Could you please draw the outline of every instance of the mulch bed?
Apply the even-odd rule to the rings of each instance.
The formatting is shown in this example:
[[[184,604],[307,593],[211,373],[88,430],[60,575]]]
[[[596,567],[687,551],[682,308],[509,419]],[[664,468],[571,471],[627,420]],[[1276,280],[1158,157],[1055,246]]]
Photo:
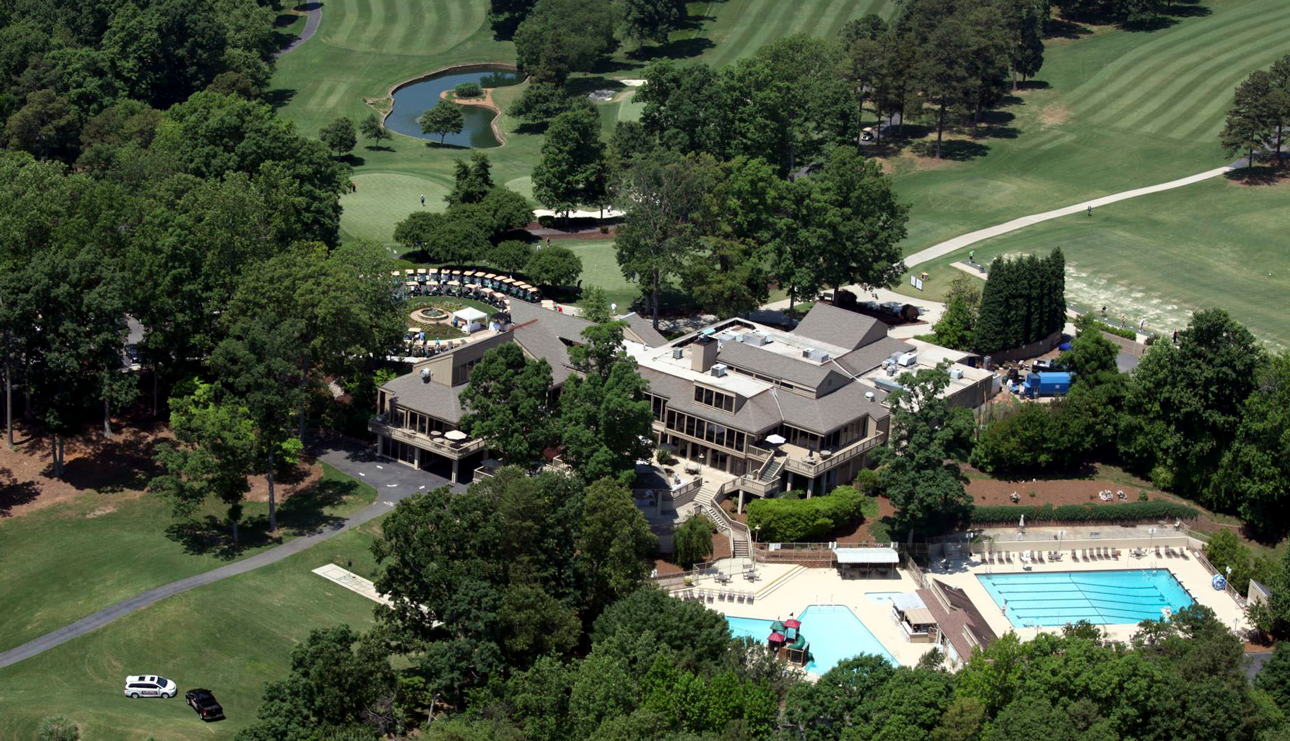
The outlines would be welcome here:
[[[1016,504],[1030,506],[1077,504],[1112,504],[1099,499],[1098,492],[1109,490],[1114,493],[1124,491],[1130,502],[1138,501],[1140,492],[1147,491],[1149,499],[1161,498],[1157,493],[1149,489],[1102,480],[1070,479],[1057,479],[1018,481],[1006,481],[990,479],[973,479],[966,487],[976,505],[1009,505]],[[1012,502],[1011,495],[1015,491],[1020,497],[1020,501]]]

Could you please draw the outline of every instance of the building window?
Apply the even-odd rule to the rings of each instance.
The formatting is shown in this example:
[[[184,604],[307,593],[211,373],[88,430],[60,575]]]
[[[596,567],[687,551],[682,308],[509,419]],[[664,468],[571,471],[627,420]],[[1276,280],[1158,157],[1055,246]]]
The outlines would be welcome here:
[[[715,391],[711,389],[695,386],[694,400],[698,403],[728,412],[733,412],[735,404],[734,396]]]

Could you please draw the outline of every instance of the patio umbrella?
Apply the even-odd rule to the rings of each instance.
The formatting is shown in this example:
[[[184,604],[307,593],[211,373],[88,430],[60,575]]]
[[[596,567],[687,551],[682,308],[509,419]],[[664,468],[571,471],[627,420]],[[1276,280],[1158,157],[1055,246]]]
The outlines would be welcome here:
[[[786,438],[780,435],[776,434],[768,435],[764,440],[765,442],[772,445],[780,445],[786,443]]]
[[[1025,526],[1025,518],[1023,513],[1020,518],[1019,527],[1020,528],[1024,528]]]
[[[452,430],[445,433],[444,437],[449,440],[456,441],[464,440],[468,438],[467,434],[459,430]]]

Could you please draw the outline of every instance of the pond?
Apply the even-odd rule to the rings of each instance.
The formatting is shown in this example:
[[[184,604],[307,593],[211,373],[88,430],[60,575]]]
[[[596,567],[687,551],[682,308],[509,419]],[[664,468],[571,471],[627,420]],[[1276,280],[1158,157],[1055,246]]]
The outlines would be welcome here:
[[[386,127],[398,133],[438,142],[439,136],[422,133],[418,120],[423,113],[438,102],[442,93],[464,82],[474,82],[485,88],[505,87],[519,84],[525,77],[519,72],[503,69],[477,69],[466,71],[451,71],[437,74],[398,89],[393,95],[393,109],[385,121]],[[443,142],[448,145],[473,148],[488,148],[500,146],[490,124],[497,114],[488,107],[462,106],[465,121],[463,130],[457,134],[449,134]]]

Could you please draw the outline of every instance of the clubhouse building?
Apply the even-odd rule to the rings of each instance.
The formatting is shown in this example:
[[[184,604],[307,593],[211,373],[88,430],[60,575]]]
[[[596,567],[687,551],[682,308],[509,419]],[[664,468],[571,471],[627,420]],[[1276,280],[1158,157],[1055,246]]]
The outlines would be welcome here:
[[[669,342],[637,314],[625,315],[625,348],[649,386],[655,441],[689,466],[734,477],[738,490],[757,497],[793,488],[819,494],[852,480],[888,435],[890,412],[886,400],[900,374],[962,357],[935,345],[887,337],[888,326],[875,318],[820,303],[790,332],[745,319],[727,319]],[[511,302],[511,322],[489,336],[416,364],[411,372],[380,387],[377,414],[370,424],[382,456],[441,474],[455,482],[468,481],[487,456],[486,443],[456,429],[463,413],[459,397],[475,364],[492,347],[515,341],[528,357],[548,360],[557,390],[572,372],[567,348],[582,343],[587,320],[520,302]],[[950,384],[944,393],[956,403],[976,408],[999,389],[993,373],[955,363],[949,367]]]

